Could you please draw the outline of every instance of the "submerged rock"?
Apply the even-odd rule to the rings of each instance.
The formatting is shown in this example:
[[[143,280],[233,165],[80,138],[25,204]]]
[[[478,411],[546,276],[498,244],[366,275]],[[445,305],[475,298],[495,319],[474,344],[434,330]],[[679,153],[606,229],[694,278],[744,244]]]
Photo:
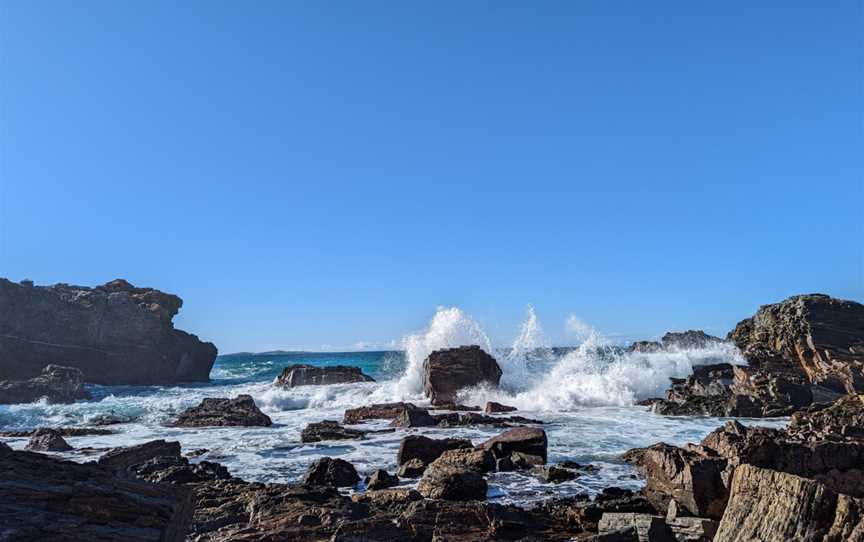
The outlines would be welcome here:
[[[26,446],[25,449],[33,451],[47,451],[58,452],[69,451],[73,449],[65,440],[58,431],[48,428],[42,428],[34,432]]]
[[[366,432],[341,426],[336,420],[325,420],[321,422],[308,424],[301,432],[301,442],[306,443],[330,440],[339,440],[364,439]]]
[[[502,372],[495,359],[478,346],[464,346],[462,347],[440,350],[431,353],[424,362],[424,392],[431,400],[433,405],[455,403],[456,397],[459,390],[475,386],[482,385],[497,387],[500,381]]]
[[[362,382],[374,382],[374,379],[363,373],[359,367],[345,366],[316,366],[305,364],[296,364],[285,367],[275,382],[277,386],[288,388],[310,385],[326,385]]]
[[[171,426],[178,427],[236,426],[261,426],[268,427],[272,425],[272,420],[258,408],[251,396],[243,394],[233,399],[221,398],[205,398],[198,406],[189,408],[180,414]]]
[[[21,380],[36,377],[46,365],[53,364],[78,368],[83,374],[83,381],[106,385],[167,385],[182,382],[207,380],[217,353],[214,344],[202,342],[195,336],[174,328],[172,321],[183,303],[179,297],[150,288],[137,288],[121,279],[93,288],[63,284],[41,287],[0,279],[0,349],[4,362],[0,367],[0,378]]]
[[[84,381],[82,372],[78,368],[55,365],[47,365],[38,376],[24,380],[8,380],[0,381],[0,404],[30,403],[45,398],[51,403],[71,403],[77,400],[87,399],[91,397],[84,388]]]
[[[315,462],[308,468],[303,480],[304,484],[310,486],[324,486],[343,487],[356,485],[360,480],[356,470],[352,464],[344,460],[337,458],[323,457]]]

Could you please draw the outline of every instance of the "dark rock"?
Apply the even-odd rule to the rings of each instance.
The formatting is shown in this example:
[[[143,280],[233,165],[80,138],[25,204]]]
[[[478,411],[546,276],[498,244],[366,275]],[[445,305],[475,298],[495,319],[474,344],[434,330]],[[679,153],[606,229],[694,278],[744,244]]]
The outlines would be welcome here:
[[[127,470],[134,466],[142,464],[152,459],[165,456],[181,458],[181,447],[179,442],[175,441],[167,441],[160,439],[133,446],[125,447],[119,447],[109,450],[98,459],[98,465],[116,470]]]
[[[404,408],[390,424],[394,427],[404,428],[425,427],[438,425],[440,421],[426,410],[418,408]]]
[[[50,429],[63,437],[73,437],[99,435],[107,435],[115,433],[107,429],[80,427],[59,427]],[[7,437],[18,438],[31,437],[43,428],[30,431],[6,431],[0,432],[0,437]]]
[[[661,339],[662,346],[666,349],[676,348],[683,349],[697,349],[709,347],[724,342],[721,338],[709,335],[701,330],[689,330],[684,332],[667,332]]]
[[[432,405],[454,403],[459,390],[478,385],[498,386],[502,372],[495,359],[478,346],[466,346],[462,347],[440,350],[431,353],[424,362],[424,393],[432,400]]]
[[[617,530],[591,536],[580,540],[580,542],[640,542],[640,541],[636,527],[630,526]]]
[[[274,383],[278,386],[288,388],[310,385],[326,385],[365,382],[374,382],[374,379],[364,374],[359,367],[345,366],[316,366],[304,364],[296,364],[285,367]]]
[[[419,435],[408,435],[402,439],[396,458],[397,463],[400,467],[413,459],[418,459],[426,465],[430,464],[434,461],[446,451],[456,449],[473,449],[471,442],[466,439],[449,438],[441,439],[434,439]]]
[[[208,380],[217,351],[211,343],[200,342],[197,337],[174,328],[172,321],[183,303],[179,297],[149,288],[136,288],[121,279],[93,288],[60,284],[48,287],[28,287],[0,278],[0,342],[0,378],[21,380],[36,377],[46,365],[53,364],[77,368],[82,371],[84,381],[107,385],[166,385],[181,382]]]
[[[4,450],[0,444],[0,538],[12,541],[69,541],[73,540],[179,542],[185,539],[192,516],[192,504],[189,490],[177,486],[152,484],[144,481],[117,477],[110,471],[92,464],[81,464],[60,460],[45,454]]]
[[[511,458],[513,452],[540,458],[542,464],[546,464],[547,456],[547,440],[546,433],[542,429],[531,427],[517,427],[490,439],[478,446],[479,449],[489,450],[497,460],[504,458]]]
[[[98,415],[88,420],[88,425],[99,426],[106,426],[123,424],[135,421],[134,418],[127,416],[120,416],[107,414],[105,415]]]
[[[411,403],[400,402],[394,403],[375,404],[346,410],[343,419],[343,423],[348,425],[361,423],[369,420],[384,419],[388,419],[392,420],[398,418],[406,411],[421,411],[429,415],[426,410]]]
[[[550,483],[561,483],[567,481],[573,480],[579,477],[579,473],[572,470],[553,465],[541,468],[540,471],[540,475],[543,480]]]
[[[337,458],[324,457],[311,464],[303,478],[303,484],[311,486],[330,486],[337,487],[354,486],[361,480],[352,464],[344,460]]]
[[[846,542],[861,541],[864,534],[863,507],[860,500],[837,494],[817,481],[771,470],[762,469],[748,465],[741,465],[735,469],[728,505],[713,542],[735,542],[745,540],[783,541],[788,540]]]
[[[864,394],[845,396],[832,403],[816,405],[806,410],[797,412],[793,415],[789,426],[788,433],[802,440],[853,440],[864,439]]]
[[[426,498],[462,501],[467,500],[482,500],[486,498],[487,486],[486,481],[480,473],[473,469],[463,468],[443,463],[433,462],[426,470],[418,485],[418,492]]]
[[[70,403],[83,399],[90,399],[89,395],[84,388],[83,374],[79,369],[55,365],[47,365],[38,376],[24,380],[6,380],[0,381],[0,404],[31,403],[44,397],[51,403]],[[2,336],[0,336],[0,355],[2,355]]]
[[[751,366],[776,374],[803,376],[808,382],[846,393],[864,391],[864,305],[851,301],[840,300],[821,294],[792,296],[780,303],[762,306],[753,317],[739,322],[728,338],[735,343],[749,361]]]
[[[441,404],[435,404],[434,407],[435,410],[457,411],[468,412],[477,412],[482,409],[478,406],[474,406],[466,405],[455,403],[445,403]]]
[[[645,472],[647,480],[644,492],[647,498],[657,510],[666,511],[673,498],[679,507],[687,511],[690,515],[718,519],[722,516],[728,497],[728,489],[724,483],[723,475],[727,465],[726,459],[676,447],[661,443],[650,447],[629,452],[624,456],[625,460],[633,462]]]
[[[495,470],[496,463],[492,453],[487,450],[480,450],[468,448],[459,448],[444,451],[432,464],[447,465],[464,469],[474,470],[481,473],[485,473]]]
[[[172,425],[176,427],[236,426],[262,426],[267,427],[272,425],[272,420],[258,408],[251,396],[247,395],[240,395],[234,399],[218,398],[205,398],[198,406],[190,408],[181,413],[178,418]]]
[[[47,451],[58,452],[69,451],[73,449],[56,430],[48,428],[41,428],[34,433],[25,448],[32,451]]]
[[[492,425],[498,427],[512,427],[513,425],[532,424],[542,425],[543,421],[530,419],[520,416],[492,416],[471,412],[452,412],[450,413],[431,415],[436,425],[443,427],[457,427],[483,425]]]
[[[505,413],[519,410],[515,407],[504,405],[500,403],[490,401],[485,404],[485,414]]]
[[[409,460],[403,464],[399,465],[398,472],[398,476],[404,478],[418,478],[422,475],[428,464],[417,458]]]
[[[333,440],[363,439],[365,435],[364,431],[357,430],[344,427],[334,420],[325,420],[321,422],[308,424],[301,432],[301,442],[306,443]]]
[[[377,490],[389,488],[398,485],[399,481],[398,476],[390,475],[386,470],[378,469],[364,479],[367,490]]]
[[[187,458],[178,456],[158,456],[131,467],[130,471],[138,478],[156,483],[188,484],[208,482],[216,480],[228,480],[232,478],[227,468],[217,463],[204,461],[194,464],[190,463]]]
[[[627,350],[630,352],[645,353],[655,353],[663,351],[663,346],[660,342],[654,341],[636,341],[629,346]]]

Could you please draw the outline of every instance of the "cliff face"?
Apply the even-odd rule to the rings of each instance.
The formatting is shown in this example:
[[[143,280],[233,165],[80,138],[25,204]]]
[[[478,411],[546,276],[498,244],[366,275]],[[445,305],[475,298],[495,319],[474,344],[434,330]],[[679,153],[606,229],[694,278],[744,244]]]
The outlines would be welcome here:
[[[188,381],[207,381],[218,350],[213,344],[200,341],[196,336],[174,328],[172,320],[182,305],[180,297],[150,288],[137,288],[120,279],[92,288],[64,284],[42,287],[0,279],[0,379],[27,379],[38,375],[46,365],[53,364],[80,368],[86,382],[109,385],[162,385]]]
[[[728,337],[740,348],[751,364],[776,372],[801,373],[812,383],[848,393],[864,390],[864,305],[819,294],[793,296],[780,303],[762,306],[754,316],[740,322]]]

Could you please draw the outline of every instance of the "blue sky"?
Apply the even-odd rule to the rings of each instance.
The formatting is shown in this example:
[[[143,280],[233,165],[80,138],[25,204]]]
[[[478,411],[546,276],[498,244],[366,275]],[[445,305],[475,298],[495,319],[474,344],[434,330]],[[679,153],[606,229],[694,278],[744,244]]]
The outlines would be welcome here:
[[[570,313],[615,337],[651,337],[670,329],[700,327],[721,335],[758,306],[797,293],[817,291],[864,300],[862,210],[864,177],[862,7],[860,1],[669,2],[403,2],[45,1],[1,0],[0,22],[0,277],[95,285],[117,277],[177,293],[186,301],[177,325],[216,342],[222,351],[333,347],[386,342],[423,327],[437,306],[459,306],[479,320],[497,343],[513,338],[528,302],[534,305],[553,341],[566,342],[564,323]]]

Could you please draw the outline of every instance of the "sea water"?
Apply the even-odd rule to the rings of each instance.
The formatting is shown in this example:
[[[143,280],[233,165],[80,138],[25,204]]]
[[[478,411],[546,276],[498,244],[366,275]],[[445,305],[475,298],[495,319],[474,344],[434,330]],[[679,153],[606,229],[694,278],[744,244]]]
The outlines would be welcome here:
[[[489,496],[502,502],[526,503],[554,495],[593,494],[608,486],[638,489],[644,482],[632,467],[619,460],[624,451],[662,441],[677,445],[700,440],[725,420],[711,417],[669,417],[656,415],[635,403],[641,399],[662,396],[672,377],[686,377],[696,365],[722,362],[745,363],[733,345],[721,343],[698,349],[674,349],[653,353],[633,353],[612,345],[592,329],[577,322],[570,323],[581,333],[578,347],[553,349],[545,338],[539,323],[531,308],[515,342],[505,348],[494,348],[478,323],[457,308],[441,308],[423,331],[405,338],[399,351],[322,353],[290,352],[227,355],[217,358],[209,383],[172,386],[87,386],[94,400],[67,405],[38,403],[0,406],[0,431],[15,431],[45,427],[86,426],[98,417],[108,415],[129,421],[107,427],[113,434],[66,438],[76,450],[55,454],[76,461],[92,461],[109,447],[134,445],[155,439],[178,440],[185,451],[207,450],[191,461],[210,460],[226,465],[234,476],[262,482],[297,482],[311,462],[322,456],[339,457],[352,462],[362,476],[380,467],[394,473],[396,453],[405,431],[370,433],[366,439],[302,444],[299,433],[307,424],[323,420],[341,420],[345,409],[373,403],[401,401],[429,404],[422,394],[422,362],[431,351],[474,343],[494,354],[503,370],[501,387],[464,390],[460,403],[483,406],[488,399],[519,407],[518,415],[541,420],[548,435],[550,463],[568,460],[596,466],[598,470],[562,484],[547,484],[531,473],[497,473],[489,476]],[[248,393],[274,422],[272,427],[204,428],[175,428],[167,426],[180,412],[207,397],[233,397]],[[285,366],[297,363],[358,366],[377,382],[282,389],[272,384]],[[501,432],[499,428],[481,426],[458,428],[417,428],[409,431],[435,438],[452,437],[469,438],[476,444]],[[740,421],[777,427],[786,424],[786,419]],[[367,429],[386,429],[389,422],[381,420],[356,427]],[[3,439],[14,448],[22,449],[28,439]]]

